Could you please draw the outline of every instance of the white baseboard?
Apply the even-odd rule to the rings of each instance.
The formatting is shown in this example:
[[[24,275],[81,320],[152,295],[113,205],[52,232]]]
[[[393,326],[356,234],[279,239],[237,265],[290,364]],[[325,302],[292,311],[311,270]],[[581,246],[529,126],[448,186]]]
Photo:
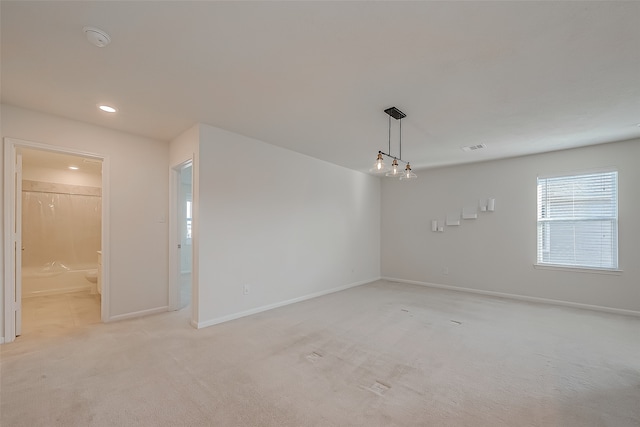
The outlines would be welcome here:
[[[596,311],[617,314],[640,317],[640,311],[613,308],[604,306],[593,305],[543,298],[526,296],[514,294],[490,291],[468,288],[417,281],[401,279],[389,277],[381,277],[382,280],[411,284],[441,289],[456,291],[516,300],[548,304]]]
[[[378,277],[341,286],[327,290],[314,293],[303,296],[280,302],[263,306],[217,318],[212,319],[202,322],[192,322],[191,325],[198,329],[222,323],[262,312],[273,309],[307,300],[359,286],[381,279]]]
[[[3,344],[4,344],[4,337],[0,337],[0,345]]]
[[[127,319],[136,318],[158,313],[167,312],[169,309],[168,305],[156,308],[138,311],[109,317],[106,321],[108,323]]]

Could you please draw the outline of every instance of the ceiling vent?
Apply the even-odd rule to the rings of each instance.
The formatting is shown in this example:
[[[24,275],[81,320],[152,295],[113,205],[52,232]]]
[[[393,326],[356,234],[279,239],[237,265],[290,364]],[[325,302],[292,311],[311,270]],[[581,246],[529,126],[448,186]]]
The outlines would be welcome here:
[[[480,144],[469,146],[461,147],[462,150],[466,152],[470,152],[475,151],[486,148],[486,144],[482,143],[484,144]]]

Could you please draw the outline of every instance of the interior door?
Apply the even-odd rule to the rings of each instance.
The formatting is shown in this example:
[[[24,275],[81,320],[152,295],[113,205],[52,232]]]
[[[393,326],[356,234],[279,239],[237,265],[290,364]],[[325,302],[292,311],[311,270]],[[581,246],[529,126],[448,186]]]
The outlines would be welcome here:
[[[15,311],[15,336],[21,336],[22,318],[21,314],[22,298],[21,296],[22,292],[21,280],[22,276],[22,197],[22,154],[17,153],[16,157],[15,182],[15,201],[14,224],[14,240],[13,244],[14,250],[14,284],[15,288],[14,293],[15,299],[14,303]]]

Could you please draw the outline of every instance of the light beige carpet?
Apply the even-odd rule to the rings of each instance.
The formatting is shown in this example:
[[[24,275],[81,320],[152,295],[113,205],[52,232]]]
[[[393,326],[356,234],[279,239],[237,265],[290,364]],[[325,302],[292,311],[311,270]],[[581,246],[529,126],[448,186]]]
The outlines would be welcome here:
[[[537,304],[531,304],[381,281],[201,330],[190,328],[185,311],[79,329],[75,334],[54,340],[24,340],[1,346],[1,381],[0,424],[4,426],[487,426],[640,427],[640,318],[629,317]]]

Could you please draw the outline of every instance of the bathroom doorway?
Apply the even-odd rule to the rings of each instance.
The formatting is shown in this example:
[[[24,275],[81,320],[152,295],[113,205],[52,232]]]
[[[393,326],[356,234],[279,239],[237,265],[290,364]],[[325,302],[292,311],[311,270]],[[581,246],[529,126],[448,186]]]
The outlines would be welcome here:
[[[12,227],[15,231],[15,241],[11,242],[14,249],[6,258],[12,258],[4,277],[10,282],[5,284],[5,341],[10,342],[18,336],[25,338],[57,338],[103,320],[105,304],[101,257],[104,245],[103,166],[103,158],[69,150],[59,151],[55,148],[41,144],[5,140],[5,154],[15,159],[12,189],[5,197]]]
[[[22,325],[21,336],[59,335],[101,321],[101,287],[98,281],[98,269],[101,253],[102,160],[23,148],[19,152],[22,157]]]

